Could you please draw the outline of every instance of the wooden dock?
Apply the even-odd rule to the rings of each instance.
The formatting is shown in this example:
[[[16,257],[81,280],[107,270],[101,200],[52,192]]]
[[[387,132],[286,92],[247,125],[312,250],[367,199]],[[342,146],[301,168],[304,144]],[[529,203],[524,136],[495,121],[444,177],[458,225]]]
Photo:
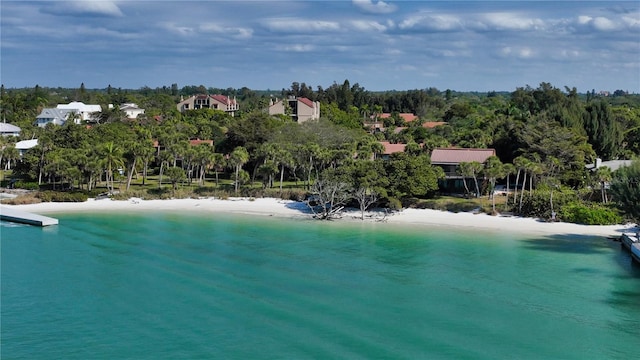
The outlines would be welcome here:
[[[621,244],[631,252],[631,256],[633,260],[634,260],[640,264],[640,239],[635,235],[623,233],[621,237]]]
[[[15,209],[5,206],[0,206],[0,220],[27,224],[39,226],[43,226],[58,225],[58,219],[53,218],[45,216],[34,214],[27,212]]]

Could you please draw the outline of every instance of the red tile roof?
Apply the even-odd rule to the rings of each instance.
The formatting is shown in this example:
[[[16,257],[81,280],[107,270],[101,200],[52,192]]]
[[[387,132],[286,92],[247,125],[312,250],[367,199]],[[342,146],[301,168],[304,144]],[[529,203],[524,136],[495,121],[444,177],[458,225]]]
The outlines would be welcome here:
[[[419,117],[411,113],[398,113],[399,117],[403,119],[406,122],[411,122],[417,119]],[[391,117],[392,114],[390,113],[381,113],[383,114],[379,114],[378,117],[379,118],[383,119]]]
[[[389,142],[383,141],[379,142],[384,146],[384,150],[383,154],[388,155],[399,152],[404,152],[405,150],[406,144],[393,144]]]
[[[431,155],[431,164],[458,164],[462,162],[471,162],[475,161],[483,163],[491,156],[496,156],[495,149],[458,148],[435,148]]]
[[[434,127],[443,125],[448,124],[445,122],[426,122],[422,124],[423,127],[428,128],[434,128]]]
[[[236,103],[231,99],[226,96],[218,94],[216,95],[210,95],[210,97],[221,103],[225,104],[232,104]]]
[[[302,97],[300,97],[296,99],[308,106],[312,108],[314,107],[314,103],[310,99]]]

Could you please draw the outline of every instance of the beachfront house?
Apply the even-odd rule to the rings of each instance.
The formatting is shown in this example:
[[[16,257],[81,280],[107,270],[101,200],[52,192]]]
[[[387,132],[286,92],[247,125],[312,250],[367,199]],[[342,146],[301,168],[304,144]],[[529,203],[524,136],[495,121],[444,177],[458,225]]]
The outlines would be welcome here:
[[[239,111],[239,106],[235,97],[232,99],[224,95],[216,94],[217,95],[199,94],[185,99],[183,98],[177,105],[177,109],[184,114],[184,111],[201,109],[205,108],[224,111],[234,117],[235,111]]]
[[[310,120],[315,120],[320,118],[320,104],[318,101],[314,101],[304,97],[289,96],[287,99],[270,99],[268,110],[269,115],[289,115],[293,121],[300,123]]]
[[[435,148],[431,154],[431,164],[442,168],[445,174],[445,179],[440,181],[440,187],[442,191],[456,193],[464,191],[464,177],[460,175],[458,170],[460,163],[467,162],[477,162],[484,164],[489,157],[496,155],[495,149],[461,148]]]

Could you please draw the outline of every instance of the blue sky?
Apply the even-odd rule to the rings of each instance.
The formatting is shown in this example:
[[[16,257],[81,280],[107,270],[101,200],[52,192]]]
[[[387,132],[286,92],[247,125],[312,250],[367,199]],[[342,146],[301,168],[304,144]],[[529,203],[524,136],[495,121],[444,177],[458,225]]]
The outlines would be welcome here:
[[[103,1],[23,1],[1,0],[0,76],[5,87],[44,86],[78,87],[84,81],[86,88],[104,88],[108,85],[125,88],[154,87],[173,84],[226,88],[276,89],[287,88],[295,81],[325,87],[348,80],[371,90],[403,90],[433,87],[463,91],[513,90],[518,87],[548,82],[557,87],[577,87],[579,92],[622,89],[640,94],[640,2],[548,1],[384,1],[371,0],[335,1],[153,1],[143,0]]]

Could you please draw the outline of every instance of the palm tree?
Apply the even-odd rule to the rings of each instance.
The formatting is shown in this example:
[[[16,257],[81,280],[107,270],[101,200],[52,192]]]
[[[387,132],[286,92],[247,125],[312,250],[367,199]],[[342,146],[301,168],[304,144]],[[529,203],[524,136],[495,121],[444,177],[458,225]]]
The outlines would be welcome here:
[[[243,147],[236,147],[230,155],[228,162],[230,166],[234,168],[235,176],[235,184],[234,182],[235,193],[239,192],[238,191],[239,183],[239,175],[243,165],[248,162],[249,156],[248,151]]]
[[[494,192],[496,180],[503,177],[505,173],[504,167],[499,158],[495,156],[492,156],[487,159],[485,167],[485,174],[489,179],[491,186],[490,196],[492,200],[492,210],[494,214],[496,213],[495,208],[495,196]]]
[[[102,162],[103,168],[106,168],[106,175],[107,187],[110,192],[114,192],[113,175],[113,170],[124,166],[123,155],[121,148],[116,145],[112,142],[108,142],[103,146],[102,153]],[[109,181],[111,181],[111,185],[109,188]]]
[[[513,166],[517,169],[517,173],[515,182],[514,193],[514,205],[516,204],[518,197],[518,185],[521,172],[522,172],[526,169],[528,161],[528,159],[523,156],[517,156],[513,161]]]
[[[162,184],[163,170],[166,163],[168,167],[168,165],[172,158],[172,156],[169,152],[165,151],[161,151],[159,155],[160,164],[161,164],[159,172],[159,176],[158,187],[161,188]]]
[[[506,188],[506,192],[505,207],[507,207],[508,203],[509,194],[510,186],[510,176],[514,174],[516,171],[516,169],[514,165],[509,163],[504,163],[503,166],[504,173],[506,176],[507,181]]]
[[[213,153],[211,158],[211,162],[210,166],[214,169],[216,178],[216,186],[220,185],[219,184],[219,178],[218,174],[221,167],[223,170],[226,165],[225,162],[225,158],[223,154],[217,153]]]
[[[282,194],[283,189],[283,185],[284,173],[285,167],[291,168],[294,164],[294,160],[292,155],[289,149],[286,148],[282,149],[282,148],[278,150],[277,161],[280,167],[280,194]]]
[[[600,185],[602,201],[604,203],[608,203],[608,198],[606,190],[606,184],[610,182],[613,178],[613,174],[610,168],[606,166],[598,167],[595,174]]]
[[[9,144],[3,149],[2,150],[2,155],[0,155],[0,160],[4,157],[6,161],[5,171],[6,170],[10,170],[11,168],[11,162],[13,161],[17,161],[20,157],[19,151],[16,149],[15,144]]]
[[[477,178],[480,173],[484,167],[482,163],[475,161],[470,162],[461,162],[459,165],[459,170],[462,176],[466,178],[467,177],[473,177],[476,191],[475,196],[478,197],[480,196],[480,192]],[[465,185],[466,188],[466,182]]]

